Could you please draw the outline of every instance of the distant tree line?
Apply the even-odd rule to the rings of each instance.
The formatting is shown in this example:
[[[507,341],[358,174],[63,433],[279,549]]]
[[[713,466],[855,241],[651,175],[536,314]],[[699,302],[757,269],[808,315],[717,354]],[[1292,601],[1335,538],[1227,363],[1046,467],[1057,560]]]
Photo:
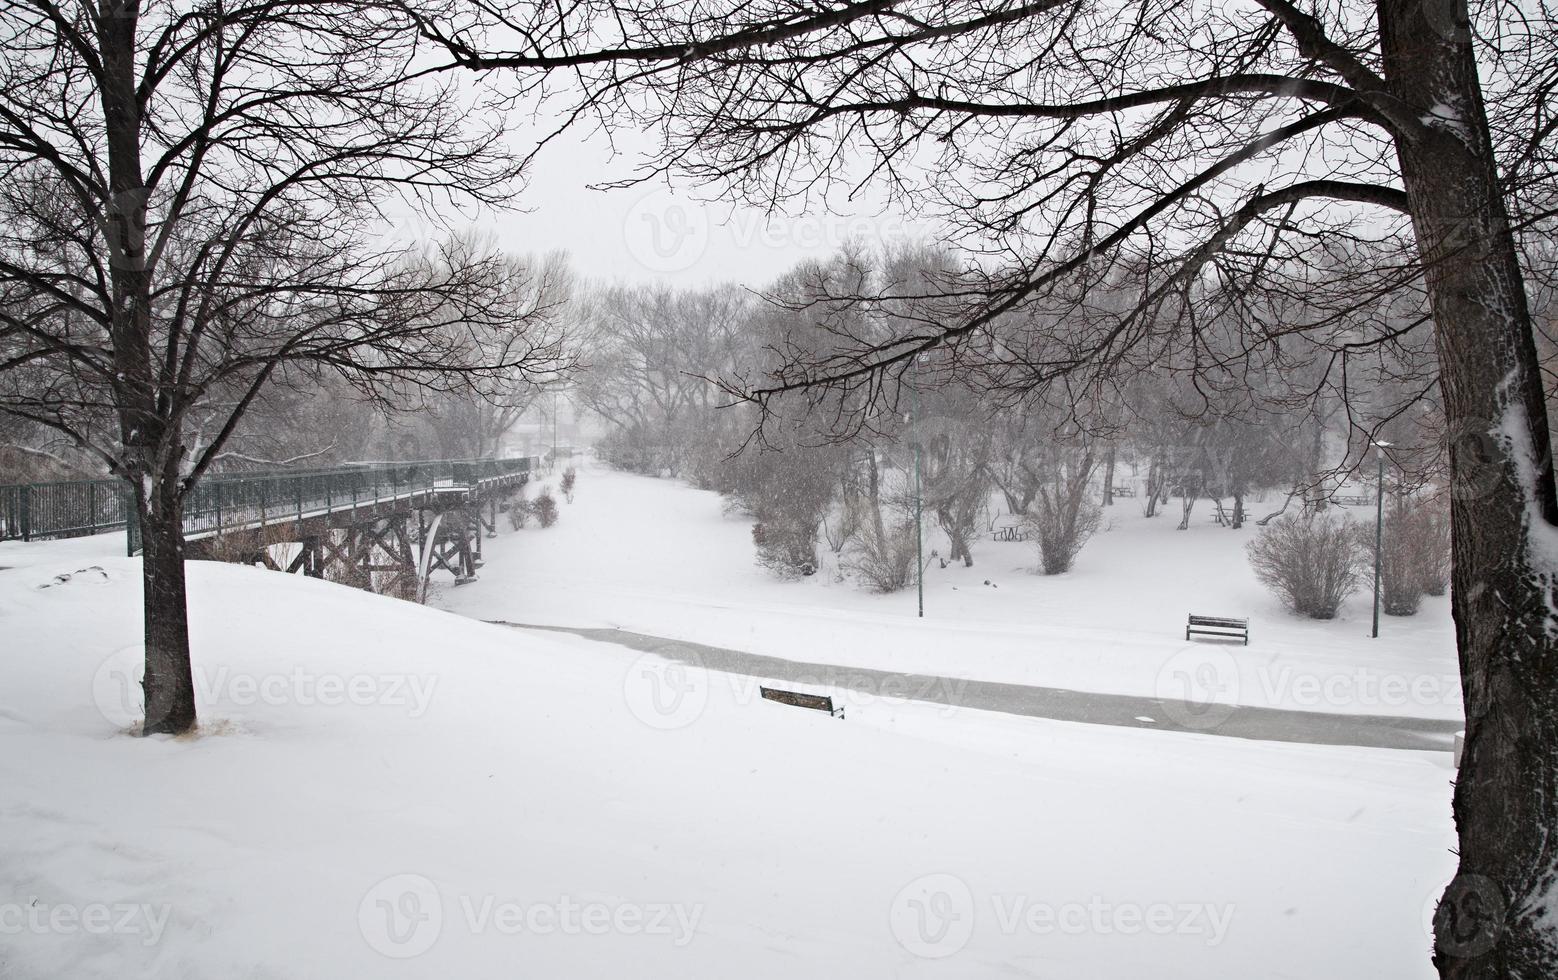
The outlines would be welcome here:
[[[1328,348],[1294,334],[1282,359],[1257,367],[1243,360],[1221,374],[1171,356],[1133,363],[1104,387],[1010,391],[970,374],[955,349],[939,347],[920,354],[891,393],[795,391],[762,407],[733,396],[747,377],[775,374],[831,348],[840,336],[901,336],[940,318],[948,281],[961,272],[955,252],[915,246],[876,253],[851,248],[826,261],[802,263],[758,293],[723,287],[616,286],[583,290],[577,318],[581,349],[580,398],[608,427],[596,450],[609,464],[627,471],[682,479],[725,495],[728,508],[751,518],[755,559],[781,577],[805,577],[828,566],[874,591],[892,591],[913,581],[916,503],[932,536],[930,560],[971,566],[993,528],[1017,523],[1033,543],[1036,572],[1066,573],[1113,506],[1137,506],[1147,518],[1166,514],[1188,529],[1197,506],[1229,529],[1323,514],[1350,479],[1350,495],[1368,494],[1372,468],[1347,466],[1370,441],[1390,436],[1395,509],[1444,490],[1445,430],[1432,390],[1433,353],[1406,342],[1349,367],[1348,389],[1328,379]],[[1132,280],[1078,283],[1086,293],[1048,311],[1009,316],[991,324],[981,342],[1019,357],[1091,332],[1100,318],[1131,301]],[[1239,334],[1228,313],[1200,325],[1196,358],[1215,362]],[[1354,302],[1353,333],[1408,322],[1405,315],[1385,300]],[[1270,302],[1294,320],[1330,317],[1322,296],[1311,307],[1284,295]],[[1348,530],[1349,569],[1373,546]],[[1365,257],[1337,262],[1338,277]],[[854,401],[879,398],[869,413]],[[1404,599],[1389,611],[1417,607]]]

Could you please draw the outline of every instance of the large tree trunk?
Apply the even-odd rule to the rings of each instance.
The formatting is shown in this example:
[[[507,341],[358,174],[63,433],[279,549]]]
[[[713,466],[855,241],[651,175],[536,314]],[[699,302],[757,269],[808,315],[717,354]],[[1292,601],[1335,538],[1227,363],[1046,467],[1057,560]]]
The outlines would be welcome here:
[[[1558,944],[1552,917],[1558,877],[1558,680],[1554,668],[1554,526],[1558,521],[1546,412],[1527,302],[1494,160],[1469,35],[1449,19],[1456,5],[1390,0],[1379,6],[1385,66],[1392,94],[1425,115],[1428,134],[1397,138],[1398,152],[1432,304],[1450,446],[1453,532],[1452,597],[1466,715],[1466,744],[1453,797],[1461,863],[1435,918],[1435,964],[1444,978],[1538,978],[1558,975]]]
[[[160,382],[152,354],[152,273],[148,265],[146,238],[148,199],[140,161],[141,111],[136,82],[136,36],[139,7],[133,3],[105,10],[99,21],[102,73],[101,95],[109,164],[109,194],[105,204],[105,226],[113,294],[113,315],[110,327],[115,373],[114,392],[125,456],[120,472],[134,487],[143,545],[144,625],[146,656],[144,687],[146,710],[143,734],[185,732],[195,725],[194,689],[190,668],[178,479],[179,448],[176,427],[168,423],[170,393]]]
[[[150,497],[138,490],[138,517],[143,546],[144,629],[145,643],[145,718],[142,734],[178,734],[191,730],[197,722],[189,644],[181,508],[175,486],[165,479],[155,481]]]
[[[970,544],[972,533],[972,515],[962,513],[958,502],[954,500],[950,506],[937,509],[938,521],[948,535],[950,544],[948,561],[955,562],[961,560],[966,567],[972,567],[973,563]]]

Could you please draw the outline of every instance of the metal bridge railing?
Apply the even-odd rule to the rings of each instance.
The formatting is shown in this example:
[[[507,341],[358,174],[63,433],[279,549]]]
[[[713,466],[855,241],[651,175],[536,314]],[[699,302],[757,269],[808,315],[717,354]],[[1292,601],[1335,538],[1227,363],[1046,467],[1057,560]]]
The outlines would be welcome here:
[[[134,509],[128,490],[121,480],[91,480],[0,486],[0,540],[80,536],[125,527],[128,513]]]
[[[320,515],[449,487],[473,487],[486,480],[532,472],[536,463],[534,456],[508,459],[419,461],[354,464],[326,470],[280,471],[205,476],[184,499],[183,526],[186,535],[210,533]],[[121,480],[97,480],[0,486],[0,540],[72,537],[125,527],[129,553],[136,553],[141,545],[132,494]]]

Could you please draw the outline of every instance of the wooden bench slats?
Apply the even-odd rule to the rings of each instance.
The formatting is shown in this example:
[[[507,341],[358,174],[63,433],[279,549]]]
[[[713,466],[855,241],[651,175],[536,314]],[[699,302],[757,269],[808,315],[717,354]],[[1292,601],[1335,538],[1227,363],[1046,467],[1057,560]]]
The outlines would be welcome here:
[[[1242,639],[1244,644],[1248,646],[1248,618],[1210,616],[1189,614],[1186,630],[1186,641],[1194,634]]]
[[[760,686],[761,698],[793,706],[826,712],[835,717],[844,718],[844,706],[835,706],[831,696],[806,693]]]

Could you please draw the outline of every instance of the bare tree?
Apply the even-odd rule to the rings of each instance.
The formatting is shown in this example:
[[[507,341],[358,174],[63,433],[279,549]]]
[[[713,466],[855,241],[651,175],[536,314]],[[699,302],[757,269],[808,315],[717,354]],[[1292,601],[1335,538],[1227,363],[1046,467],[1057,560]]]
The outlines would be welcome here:
[[[581,316],[586,370],[582,373],[578,390],[582,402],[614,428],[603,450],[607,459],[622,467],[643,472],[681,474],[710,430],[716,428],[715,407],[728,401],[711,379],[734,365],[737,342],[749,312],[747,296],[730,287],[681,291],[663,286],[612,286],[596,290]]]
[[[492,258],[456,247],[412,255],[388,234],[395,216],[436,201],[503,203],[520,169],[501,143],[503,109],[421,75],[415,33],[407,13],[379,3],[262,1],[248,5],[0,0],[0,173],[0,410],[61,432],[122,478],[134,496],[145,549],[146,733],[187,732],[197,720],[187,630],[181,513],[185,496],[222,454],[245,413],[276,375],[306,364],[347,378],[368,396],[391,401],[421,384],[457,390],[479,379],[555,369],[560,351],[511,311],[484,304],[501,269]],[[210,424],[192,445],[192,420],[199,414]],[[493,360],[491,339],[517,337]]]
[[[504,438],[543,395],[543,384],[566,380],[561,370],[546,375],[531,368],[490,373],[459,387],[419,388],[417,400],[398,406],[404,423],[428,429],[428,440],[418,440],[440,458],[489,458],[497,456]],[[538,258],[494,253],[490,255],[500,271],[480,305],[482,310],[501,311],[511,319],[513,329],[495,331],[479,325],[453,321],[445,328],[457,334],[475,329],[472,338],[483,347],[478,359],[486,363],[506,363],[526,345],[534,345],[542,332],[550,336],[550,347],[570,346],[571,318],[567,313],[574,283],[565,256],[558,252]],[[492,245],[467,238],[461,246],[477,252],[492,250]]]

